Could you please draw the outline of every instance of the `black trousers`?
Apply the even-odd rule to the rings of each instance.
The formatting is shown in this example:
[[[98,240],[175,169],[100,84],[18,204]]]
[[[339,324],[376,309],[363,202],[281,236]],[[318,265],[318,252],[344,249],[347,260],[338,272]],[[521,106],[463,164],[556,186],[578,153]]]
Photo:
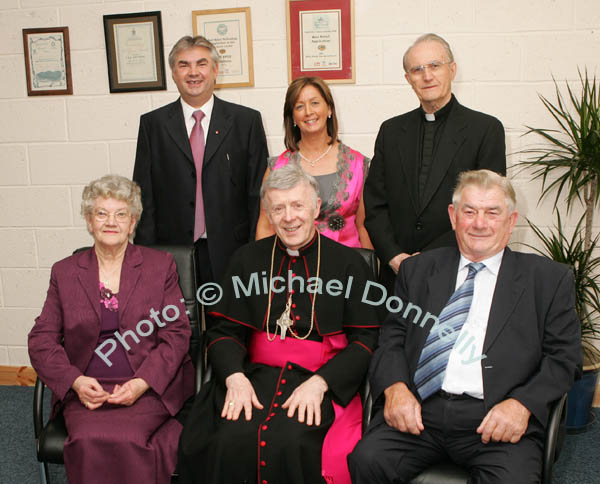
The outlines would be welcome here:
[[[220,283],[220,281],[215,281],[211,268],[208,247],[208,243],[206,238],[199,238],[194,244],[196,255],[196,268],[199,279],[199,290],[196,296],[202,305],[204,315],[205,327],[202,329],[207,329],[213,325],[213,318],[207,314],[211,310],[211,306],[202,304],[203,293],[202,289],[205,284]],[[209,296],[214,293],[208,293]]]
[[[424,429],[419,436],[401,432],[387,425],[383,416],[383,408],[378,409],[371,422],[367,431],[348,458],[349,466],[353,484],[390,483],[399,484],[408,482],[420,472],[435,463],[449,459],[468,469],[470,476],[469,483],[531,484],[540,482],[544,436],[544,428],[531,416],[527,431],[517,444],[492,442],[484,444],[476,430],[487,413],[482,400],[461,395],[448,398],[436,393],[422,404],[422,416]]]

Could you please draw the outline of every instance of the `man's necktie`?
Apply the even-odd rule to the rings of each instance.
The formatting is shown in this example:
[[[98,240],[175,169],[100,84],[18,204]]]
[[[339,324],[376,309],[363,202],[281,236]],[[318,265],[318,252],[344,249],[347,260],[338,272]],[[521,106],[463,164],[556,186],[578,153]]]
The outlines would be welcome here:
[[[190,136],[190,143],[196,169],[196,188],[195,211],[194,241],[198,240],[205,231],[205,224],[204,209],[202,189],[202,170],[205,146],[204,134],[201,122],[205,114],[200,110],[196,110],[193,114],[195,120],[195,124],[192,129]]]
[[[452,295],[440,314],[439,318],[439,325],[445,325],[445,332],[441,327],[439,331],[436,324],[432,327],[424,345],[416,370],[414,381],[421,399],[424,400],[441,389],[451,351],[466,320],[471,306],[473,296],[475,275],[484,267],[484,263],[471,263],[467,266],[469,271],[465,281]]]

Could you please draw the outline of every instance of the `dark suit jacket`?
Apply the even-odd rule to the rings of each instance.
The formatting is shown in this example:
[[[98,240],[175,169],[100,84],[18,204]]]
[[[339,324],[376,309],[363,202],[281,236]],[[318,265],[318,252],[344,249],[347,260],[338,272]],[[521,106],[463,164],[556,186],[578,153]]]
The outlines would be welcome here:
[[[492,302],[483,349],[486,358],[481,360],[486,411],[502,400],[513,397],[527,407],[542,425],[546,425],[549,404],[569,390],[581,364],[580,324],[574,309],[575,294],[572,271],[569,267],[536,255],[514,252],[506,248],[503,257]],[[382,327],[380,341],[371,363],[370,376],[374,400],[380,397],[385,389],[396,382],[403,382],[418,396],[413,380],[419,357],[433,323],[430,318],[423,328],[420,320],[413,322],[414,309],[405,320],[404,313],[390,314]],[[408,259],[401,264],[396,284],[396,293],[406,305],[410,302],[437,317],[455,288],[460,252],[455,248],[439,248]]]
[[[268,156],[266,140],[260,113],[249,108],[221,100],[215,96],[203,162],[202,181],[205,216],[212,273],[216,280],[220,279],[231,255],[239,247],[253,240],[260,207],[259,194]],[[172,103],[141,116],[133,178],[141,187],[144,210],[136,232],[135,242],[142,245],[159,244],[193,245],[196,187],[196,172],[180,100]]]
[[[496,118],[464,107],[454,100],[454,105],[449,113],[432,165],[425,189],[423,204],[419,202],[417,191],[420,159],[419,124],[423,115],[420,108],[385,121],[380,128],[376,141],[375,150],[364,189],[364,201],[366,209],[365,225],[382,265],[391,273],[387,262],[399,253],[412,253],[442,246],[456,246],[456,240],[452,230],[447,211],[459,173],[469,170],[486,168],[504,175],[506,171],[505,138],[503,126]]]
[[[131,349],[125,352],[136,377],[143,378],[158,395],[171,415],[175,415],[194,391],[194,368],[188,353],[191,331],[180,289],[174,260],[170,254],[152,249],[129,244],[122,266],[119,295],[119,331],[121,335],[131,329],[135,334],[137,322],[144,320],[152,320],[149,315],[152,308],[160,312],[166,305],[175,305],[179,310],[179,318],[168,323],[158,316],[166,326],[159,328],[154,323],[154,330],[149,336],[140,336],[137,345],[131,337],[125,338]],[[57,410],[55,403],[65,398],[76,378],[84,373],[98,344],[100,332],[100,300],[97,257],[93,248],[59,261],[52,267],[49,290],[42,311],[29,335],[28,343],[31,362],[41,379],[53,391],[53,411]],[[168,315],[173,316],[174,312],[169,310]],[[149,329],[144,325],[143,333]]]

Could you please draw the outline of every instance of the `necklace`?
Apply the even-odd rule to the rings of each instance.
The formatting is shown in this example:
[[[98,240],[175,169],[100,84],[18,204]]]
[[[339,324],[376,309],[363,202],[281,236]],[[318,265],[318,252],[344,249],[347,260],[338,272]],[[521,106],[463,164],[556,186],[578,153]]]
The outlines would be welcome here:
[[[300,150],[298,150],[298,152],[299,156],[313,167],[317,164],[316,163],[326,156],[330,151],[333,145],[333,144],[334,143],[330,144],[326,151],[319,156],[315,159],[311,161],[302,154]]]
[[[272,298],[272,278],[274,263],[274,259],[277,237],[275,237],[271,256],[271,260],[269,280],[268,303],[266,322],[267,336],[268,341],[275,341],[278,326],[280,329],[280,339],[284,341],[288,329],[293,337],[300,340],[306,340],[312,331],[314,323],[315,305],[317,291],[313,294],[312,303],[310,327],[306,335],[300,337],[292,330],[293,321],[290,316],[292,301],[292,294],[290,291],[286,304],[286,308],[276,322],[276,325],[273,337],[270,336],[269,326]],[[317,230],[318,253],[317,256],[317,264],[316,277],[318,281],[320,271],[320,265],[321,247],[320,234]]]

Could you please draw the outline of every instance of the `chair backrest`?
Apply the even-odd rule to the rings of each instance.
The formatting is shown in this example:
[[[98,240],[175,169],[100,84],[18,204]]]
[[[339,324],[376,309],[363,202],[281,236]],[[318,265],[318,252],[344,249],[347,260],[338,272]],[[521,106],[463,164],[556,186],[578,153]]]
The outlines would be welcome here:
[[[196,298],[196,292],[198,285],[199,277],[197,273],[195,250],[193,246],[166,245],[154,245],[149,247],[169,253],[174,257],[179,278],[179,285],[183,295],[188,316],[192,332],[190,343],[189,353],[195,366],[202,345],[201,322],[201,308]],[[74,250],[74,254],[88,249],[91,247],[84,247]]]
[[[355,248],[356,251],[362,256],[369,266],[372,272],[373,277],[373,281],[377,281],[379,274],[379,262],[375,254],[374,250],[362,248]]]

